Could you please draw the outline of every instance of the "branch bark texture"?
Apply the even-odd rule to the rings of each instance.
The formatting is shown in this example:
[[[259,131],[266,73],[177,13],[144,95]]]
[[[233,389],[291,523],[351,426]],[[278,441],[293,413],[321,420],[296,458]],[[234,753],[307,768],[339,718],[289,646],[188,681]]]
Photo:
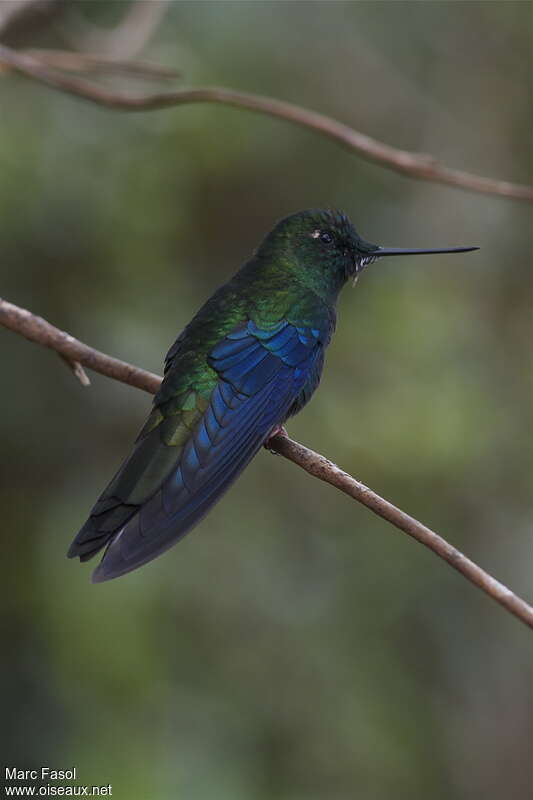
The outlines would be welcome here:
[[[509,589],[486,572],[434,531],[404,512],[341,469],[323,456],[279,433],[269,441],[269,448],[299,466],[312,476],[328,483],[365,506],[371,511],[431,550],[527,626],[533,629],[533,608]],[[159,376],[112,357],[85,344],[36,315],[0,298],[0,324],[34,342],[54,350],[70,364],[82,365],[111,378],[151,393],[158,391],[161,380]]]

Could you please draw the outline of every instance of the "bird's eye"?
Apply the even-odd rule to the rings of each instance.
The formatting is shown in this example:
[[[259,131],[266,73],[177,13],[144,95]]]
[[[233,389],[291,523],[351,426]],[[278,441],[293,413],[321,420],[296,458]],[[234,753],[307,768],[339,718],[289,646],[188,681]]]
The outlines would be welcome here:
[[[324,244],[330,245],[333,241],[333,236],[327,231],[325,231],[320,234],[320,241]]]

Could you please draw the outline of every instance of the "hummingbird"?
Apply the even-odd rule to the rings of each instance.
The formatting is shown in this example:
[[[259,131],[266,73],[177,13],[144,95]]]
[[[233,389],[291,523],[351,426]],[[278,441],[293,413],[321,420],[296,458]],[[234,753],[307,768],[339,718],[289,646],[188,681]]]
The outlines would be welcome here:
[[[336,303],[340,291],[348,281],[356,282],[363,268],[384,257],[439,253],[460,253],[479,249],[475,247],[424,249],[384,248],[361,239],[347,215],[337,210],[304,210],[281,219],[249,259],[228,282],[216,290],[180,334],[166,355],[164,377],[150,414],[129,455],[97,501],[67,553],[85,562],[105,547],[104,555],[92,575],[93,582],[102,582],[130,572],[162,554],[192,529],[208,512],[267,441],[283,429],[283,423],[307,404],[320,383],[326,349],[336,327]]]

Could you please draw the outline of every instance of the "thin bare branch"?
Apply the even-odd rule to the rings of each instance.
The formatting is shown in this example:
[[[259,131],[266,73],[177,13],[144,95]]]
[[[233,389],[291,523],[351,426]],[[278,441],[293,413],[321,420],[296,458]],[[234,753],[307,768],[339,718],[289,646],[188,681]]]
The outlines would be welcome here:
[[[104,354],[84,344],[67,333],[55,327],[40,317],[33,314],[29,311],[8,302],[0,298],[0,323],[4,326],[28,339],[51,349],[62,355],[69,361],[77,362],[94,371],[141,389],[150,393],[155,393],[160,385],[161,377]]]
[[[466,190],[533,202],[533,187],[489,178],[449,168],[441,164],[431,155],[405,151],[387,145],[327,116],[281,100],[220,87],[200,87],[146,95],[134,96],[116,93],[104,87],[79,78],[67,76],[42,64],[39,60],[28,55],[0,45],[0,62],[35,80],[68,94],[87,100],[97,105],[120,111],[147,111],[194,103],[215,103],[241,108],[279,118],[323,135],[367,159],[414,178],[453,186]]]
[[[91,385],[91,382],[84,369],[82,365],[78,361],[74,361],[68,358],[64,355],[60,353],[57,353],[61,359],[68,367],[83,386],[87,387]]]
[[[301,467],[311,475],[333,486],[364,505],[373,512],[427,547],[487,594],[533,629],[533,608],[504,585],[488,574],[442,537],[386,500],[323,456],[283,435],[278,435],[269,441],[269,447]]]
[[[122,60],[129,60],[135,57],[143,50],[161,22],[168,8],[168,0],[136,0],[130,3],[118,24],[109,29],[103,28],[91,22],[78,11],[77,17],[71,17],[68,23],[62,26],[61,31],[63,37],[78,49],[116,57]]]
[[[447,562],[471,582],[529,627],[533,629],[533,608],[509,589],[492,577],[439,535],[380,496],[321,455],[292,440],[287,435],[279,434],[269,440],[269,449],[273,450],[299,466],[311,475],[333,486],[364,505],[374,513],[415,539]],[[76,361],[99,373],[152,393],[157,391],[161,382],[160,377],[95,350],[30,312],[0,298],[0,324],[36,343],[52,349],[70,361]]]
[[[47,14],[53,11],[55,6],[59,6],[62,0],[1,0],[0,5],[0,32],[3,37],[14,24],[18,25],[33,17],[46,18]]]
[[[138,61],[124,61],[116,58],[65,50],[45,49],[38,49],[33,48],[16,51],[30,56],[46,66],[51,68],[68,72],[89,73],[101,75],[108,75],[112,74],[123,75],[146,79],[176,79],[180,74],[178,70],[165,67],[150,62]]]

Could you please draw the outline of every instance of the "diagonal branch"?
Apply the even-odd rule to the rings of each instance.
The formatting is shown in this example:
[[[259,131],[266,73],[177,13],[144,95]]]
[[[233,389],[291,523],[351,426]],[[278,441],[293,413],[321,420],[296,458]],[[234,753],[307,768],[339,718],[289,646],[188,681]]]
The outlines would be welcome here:
[[[42,318],[33,314],[29,311],[12,304],[0,298],[0,323],[7,328],[19,334],[32,341],[54,350],[70,362],[77,363],[109,377],[144,390],[150,393],[156,393],[162,379],[154,374],[107,355],[84,344],[67,333],[55,327]]]
[[[35,19],[44,19],[49,15],[53,15],[57,7],[60,6],[61,0],[2,0],[0,7],[0,33],[4,36],[9,33],[11,28]]]
[[[269,449],[273,450],[299,466],[311,475],[333,486],[364,505],[373,512],[430,549],[526,625],[533,629],[533,608],[509,589],[487,573],[439,535],[380,496],[321,455],[292,440],[286,435],[279,434],[269,440]],[[52,349],[71,362],[76,362],[109,377],[152,393],[157,391],[161,382],[161,377],[95,350],[27,310],[23,309],[0,298],[0,324],[36,343]]]
[[[31,55],[0,45],[0,64],[6,65],[32,79],[70,95],[82,98],[97,105],[120,111],[147,111],[195,103],[218,103],[276,117],[319,133],[367,159],[414,178],[451,185],[466,190],[533,202],[533,187],[489,178],[449,168],[441,164],[431,155],[400,150],[368,136],[327,116],[281,100],[221,87],[202,87],[136,96],[120,94],[81,78],[73,78],[47,66]]]
[[[138,55],[145,47],[160,24],[168,8],[168,0],[134,0],[129,6],[117,25],[110,29],[100,27],[91,22],[78,11],[76,16],[71,15],[68,25],[63,25],[60,29],[63,36],[68,42],[78,50],[96,52],[103,55],[108,55],[121,60],[130,60]]]
[[[20,54],[25,54],[37,60],[43,65],[50,68],[74,73],[95,74],[100,76],[123,75],[144,79],[159,79],[174,80],[181,75],[178,70],[165,67],[149,62],[134,60],[120,60],[116,57],[109,57],[65,50],[32,48],[16,51]],[[15,69],[4,65],[5,69]]]

